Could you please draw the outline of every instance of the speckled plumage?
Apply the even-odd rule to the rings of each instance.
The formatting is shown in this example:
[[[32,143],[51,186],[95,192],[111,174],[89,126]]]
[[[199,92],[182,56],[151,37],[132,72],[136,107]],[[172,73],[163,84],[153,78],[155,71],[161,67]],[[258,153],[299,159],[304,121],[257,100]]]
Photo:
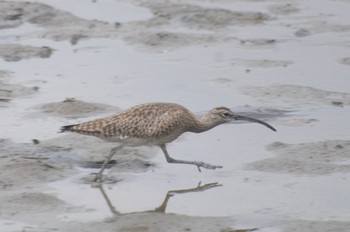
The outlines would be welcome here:
[[[209,111],[206,115],[199,117],[195,115],[183,106],[173,103],[148,103],[135,106],[114,115],[89,121],[79,124],[64,126],[61,128],[61,132],[67,131],[96,136],[102,139],[113,142],[120,142],[119,146],[113,149],[103,165],[97,176],[97,180],[101,180],[102,173],[112,156],[124,146],[156,145],[160,147],[169,163],[178,163],[196,165],[200,172],[200,167],[211,169],[222,168],[222,166],[217,166],[201,162],[194,161],[176,160],[169,156],[166,148],[166,144],[174,140],[185,132],[192,132],[199,133],[210,129],[218,125],[229,122],[233,120],[246,120],[262,124],[275,131],[273,127],[266,123],[259,120],[234,114],[231,110],[225,107],[217,107]]]
[[[196,119],[197,117],[184,107],[180,105],[172,103],[150,103],[146,104],[138,105],[124,111],[108,117],[97,119],[79,124],[66,126],[62,128],[61,132],[68,131],[75,132],[83,134],[92,135],[109,141],[122,142],[130,146],[134,146],[148,144],[157,145],[170,142],[175,139],[180,135],[195,126]]]

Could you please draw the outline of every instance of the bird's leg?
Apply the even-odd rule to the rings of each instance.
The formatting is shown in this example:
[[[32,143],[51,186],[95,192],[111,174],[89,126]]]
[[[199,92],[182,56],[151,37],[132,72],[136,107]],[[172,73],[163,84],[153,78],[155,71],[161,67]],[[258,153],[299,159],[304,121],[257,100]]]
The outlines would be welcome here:
[[[107,166],[114,154],[115,154],[120,150],[121,150],[123,146],[121,145],[118,146],[112,149],[111,150],[109,154],[103,163],[103,164],[99,172],[94,175],[96,175],[94,181],[97,182],[101,183],[102,181],[102,175],[104,170]]]
[[[191,161],[181,160],[177,160],[169,156],[169,155],[166,148],[165,144],[160,145],[160,147],[162,150],[165,156],[168,163],[176,163],[185,164],[189,164],[197,166],[199,172],[201,172],[201,166],[202,168],[211,169],[222,168],[222,166],[213,165],[199,161]]]

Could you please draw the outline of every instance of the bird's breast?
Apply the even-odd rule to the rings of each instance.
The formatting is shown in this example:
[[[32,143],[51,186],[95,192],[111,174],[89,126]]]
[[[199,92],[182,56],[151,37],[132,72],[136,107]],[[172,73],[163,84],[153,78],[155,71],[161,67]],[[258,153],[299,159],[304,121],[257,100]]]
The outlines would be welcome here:
[[[102,139],[106,141],[116,143],[120,143],[126,146],[138,146],[149,145],[153,145],[151,140],[149,139],[143,138],[139,138],[128,136],[111,136],[109,137],[103,137]]]
[[[166,144],[171,142],[178,138],[182,133],[178,132],[180,133],[176,133],[164,134],[160,136],[154,136],[136,137],[124,135],[120,135],[105,137],[101,137],[101,140],[102,139],[109,142],[114,142],[121,143],[127,146],[142,146],[147,145],[151,146],[156,145]]]

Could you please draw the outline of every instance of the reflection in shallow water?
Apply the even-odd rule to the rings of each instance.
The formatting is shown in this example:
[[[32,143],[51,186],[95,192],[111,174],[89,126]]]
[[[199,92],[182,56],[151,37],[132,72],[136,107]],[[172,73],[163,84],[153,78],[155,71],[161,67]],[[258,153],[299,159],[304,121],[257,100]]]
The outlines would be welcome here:
[[[249,232],[257,230],[256,228],[248,229],[233,229],[229,225],[233,222],[229,223],[232,219],[221,217],[192,217],[183,215],[171,214],[166,213],[166,209],[169,201],[174,195],[198,192],[202,192],[214,188],[222,186],[222,185],[216,182],[206,184],[202,185],[200,181],[197,186],[192,188],[171,190],[167,192],[163,200],[159,206],[153,209],[140,212],[121,213],[113,204],[104,188],[103,184],[97,184],[93,186],[99,189],[111,212],[115,217],[108,220],[108,224],[118,223],[118,225],[123,224],[123,229],[141,229],[145,231],[150,231],[161,229],[161,230],[170,229],[173,227],[178,227],[176,228],[184,227],[186,231],[203,231],[204,227],[206,231],[212,231],[212,227],[221,232]],[[131,221],[129,217],[133,217]],[[201,225],[198,229],[198,225]]]
[[[169,190],[165,196],[164,200],[163,201],[159,206],[152,210],[148,210],[143,212],[156,212],[165,213],[165,212],[169,199],[177,194],[191,193],[196,192],[200,192],[205,191],[209,189],[217,187],[222,186],[222,185],[216,182],[202,185],[200,181],[197,186],[193,188],[183,189],[173,190]],[[94,187],[97,187],[101,192],[111,212],[116,215],[122,215],[113,205],[104,189],[103,184],[98,184]],[[129,213],[125,213],[123,214],[127,214]]]

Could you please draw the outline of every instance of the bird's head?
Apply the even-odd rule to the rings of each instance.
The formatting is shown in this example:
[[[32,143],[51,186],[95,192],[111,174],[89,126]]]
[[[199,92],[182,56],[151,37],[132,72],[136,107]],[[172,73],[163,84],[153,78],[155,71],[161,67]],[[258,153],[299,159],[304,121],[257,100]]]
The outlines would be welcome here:
[[[263,125],[274,131],[276,131],[276,129],[267,123],[260,120],[235,114],[229,108],[225,107],[217,107],[213,109],[208,112],[207,117],[209,116],[210,120],[215,123],[220,124],[226,123],[237,120],[241,120],[246,121],[258,123]]]

